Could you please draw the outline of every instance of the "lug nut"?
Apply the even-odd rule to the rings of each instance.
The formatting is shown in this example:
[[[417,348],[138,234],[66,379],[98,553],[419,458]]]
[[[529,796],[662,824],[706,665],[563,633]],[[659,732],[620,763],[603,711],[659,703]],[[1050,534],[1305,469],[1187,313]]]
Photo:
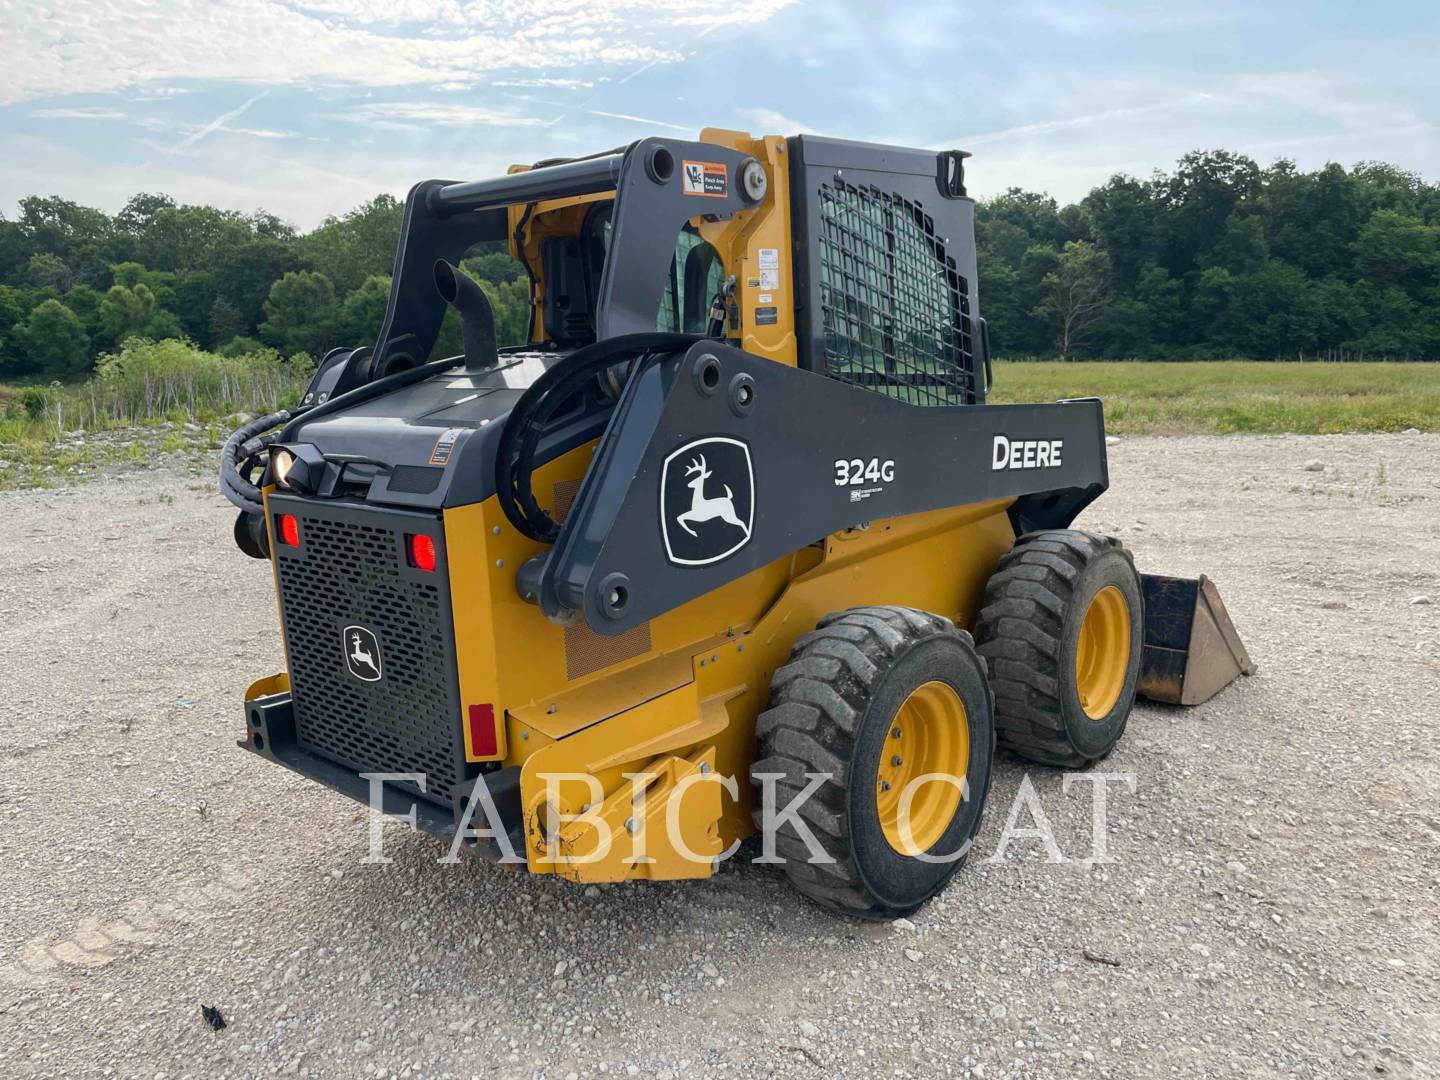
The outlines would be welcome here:
[[[892,738],[899,739],[901,736],[901,728],[897,726],[893,728],[891,734]]]
[[[892,756],[891,761],[892,766],[899,767],[902,763],[902,758],[898,755],[894,755],[896,756]]]

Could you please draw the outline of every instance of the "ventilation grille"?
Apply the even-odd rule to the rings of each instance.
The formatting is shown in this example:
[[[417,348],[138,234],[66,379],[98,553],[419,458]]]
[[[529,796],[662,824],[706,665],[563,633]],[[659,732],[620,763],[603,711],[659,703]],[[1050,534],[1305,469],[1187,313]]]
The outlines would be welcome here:
[[[581,479],[573,479],[559,482],[554,485],[552,493],[553,505],[551,516],[558,523],[563,523],[569,515],[581,484]]]
[[[819,216],[820,293],[827,374],[916,405],[957,405],[977,402],[968,283],[945,252],[945,238],[936,236],[933,220],[918,203],[872,188],[857,188],[839,181],[820,187]]]
[[[397,465],[391,471],[387,488],[393,492],[421,494],[430,494],[438,488],[445,471],[441,468],[426,466]]]
[[[618,635],[610,636],[598,634],[583,623],[567,626],[564,635],[567,679],[574,680],[618,663],[647,653],[652,648],[649,622]]]
[[[438,584],[415,580],[412,571],[403,571],[403,531],[418,531],[413,517],[391,529],[384,514],[365,513],[363,522],[335,518],[302,500],[272,500],[272,506],[299,517],[301,549],[279,553],[277,574],[294,703],[297,739],[302,746],[360,772],[407,772],[425,774],[425,791],[407,783],[397,785],[445,802],[458,781],[460,728],[448,599]],[[381,680],[362,683],[346,668],[344,631],[353,624],[369,629],[379,642]],[[433,576],[437,583],[447,580],[441,565]]]

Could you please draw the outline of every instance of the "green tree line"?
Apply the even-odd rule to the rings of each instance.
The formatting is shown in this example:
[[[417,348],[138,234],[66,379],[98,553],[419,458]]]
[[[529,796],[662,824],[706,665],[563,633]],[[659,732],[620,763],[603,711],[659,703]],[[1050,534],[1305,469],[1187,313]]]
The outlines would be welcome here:
[[[182,339],[225,356],[245,356],[268,346],[283,355],[320,356],[331,347],[373,342],[384,316],[403,206],[385,194],[304,234],[267,212],[247,215],[206,206],[179,205],[167,195],[141,193],[113,215],[52,196],[21,199],[15,221],[0,217],[0,378],[78,379],[92,373],[100,357],[120,349],[127,338]],[[524,340],[528,308],[528,287],[521,267],[502,250],[473,252],[461,265],[483,283],[496,310],[497,332],[503,343]],[[460,352],[458,322],[448,318],[439,346]]]
[[[1348,171],[1335,163],[1307,173],[1284,159],[1265,169],[1246,156],[1222,150],[1187,154],[1172,173],[1157,172],[1146,181],[1118,174],[1072,206],[1016,188],[977,207],[980,302],[996,356],[1012,357],[1191,359],[1440,359],[1440,187],[1393,165],[1365,162]]]
[[[1062,206],[1046,195],[1015,189],[978,205],[977,227],[981,305],[997,356],[1085,358],[1440,359],[1440,187],[1393,165],[1373,163],[1303,172],[1286,160],[1263,169],[1245,155],[1211,150],[1186,155],[1173,171],[1142,180],[1118,174],[1077,203]],[[114,216],[58,197],[26,197],[13,220],[0,216],[0,378],[79,379],[131,337],[187,339],[204,349],[239,357],[266,345],[286,356],[373,341],[384,313],[403,206],[385,194],[304,234],[273,215],[178,204],[167,195],[138,194]],[[501,342],[523,340],[529,292],[521,268],[502,250],[473,254],[463,266],[483,282],[495,306]],[[451,319],[440,346],[459,352],[458,330]]]

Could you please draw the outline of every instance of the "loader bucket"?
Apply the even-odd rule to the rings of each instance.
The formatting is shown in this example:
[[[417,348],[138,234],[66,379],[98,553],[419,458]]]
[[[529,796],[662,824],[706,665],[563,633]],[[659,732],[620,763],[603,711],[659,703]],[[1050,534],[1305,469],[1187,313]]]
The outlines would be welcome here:
[[[1249,675],[1256,670],[1230,619],[1215,585],[1203,575],[1196,579],[1141,574],[1145,616],[1144,643],[1138,693],[1154,700],[1190,706],[1207,700],[1242,674]]]

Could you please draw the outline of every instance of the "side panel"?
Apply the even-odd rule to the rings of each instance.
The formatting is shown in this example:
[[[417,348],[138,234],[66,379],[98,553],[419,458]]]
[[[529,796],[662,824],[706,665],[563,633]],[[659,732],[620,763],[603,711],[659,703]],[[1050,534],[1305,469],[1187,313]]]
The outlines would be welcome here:
[[[753,155],[766,171],[767,193],[755,210],[737,214],[733,220],[699,224],[701,235],[722,253],[726,269],[736,280],[729,336],[735,337],[734,313],[739,315],[739,343],[747,352],[793,366],[796,362],[795,311],[797,281],[794,269],[790,206],[790,155],[786,139],[771,136],[756,140],[741,132],[707,128],[701,132],[701,141],[723,144]]]
[[[596,633],[616,635],[839,530],[865,522],[988,501],[1049,493],[1075,513],[1108,485],[1100,401],[1094,400],[1041,405],[921,407],[706,342],[680,360],[666,359],[631,380],[542,578],[541,605],[551,617],[578,610]]]
[[[734,628],[750,626],[772,605],[791,580],[793,561],[788,555],[678,609],[636,626],[630,639],[617,649],[615,638],[598,635],[583,622],[556,626],[516,593],[515,570],[545,547],[516,532],[494,498],[445,511],[446,556],[450,569],[456,655],[461,704],[493,703],[496,716],[524,717],[529,735],[520,740],[512,730],[502,737],[502,754],[509,763],[519,763],[544,740],[561,739],[584,727],[691,682],[691,655],[699,643],[721,638]],[[536,470],[534,484],[542,503],[556,508],[573,491],[595,448],[589,443]]]
[[[754,754],[756,717],[766,707],[772,675],[787,659],[794,641],[828,612],[869,604],[906,604],[947,615],[962,627],[973,628],[988,577],[1013,542],[1004,500],[873,523],[867,530],[849,530],[824,539],[758,621],[696,644],[685,656],[685,684],[552,742],[540,728],[554,719],[547,708],[531,707],[515,718],[515,731],[530,738],[512,740],[512,752],[525,755],[521,781],[527,850],[531,871],[560,874],[575,881],[611,881],[631,877],[672,878],[709,876],[711,857],[753,832],[749,770]],[[628,835],[623,822],[634,813],[628,773],[651,773],[657,777],[646,796],[640,835]],[[687,848],[703,858],[683,857],[669,846],[663,825],[668,814],[675,813]],[[680,776],[693,773],[698,762],[710,765],[707,780],[696,777],[673,810],[666,804]],[[553,798],[564,815],[590,814],[552,831],[545,827],[545,807]],[[709,623],[694,618],[698,600],[664,617],[686,621],[697,631]],[[598,792],[572,776],[548,789],[547,775],[585,773],[600,781]],[[639,842],[655,863],[627,862]],[[581,861],[551,862],[556,854]]]

